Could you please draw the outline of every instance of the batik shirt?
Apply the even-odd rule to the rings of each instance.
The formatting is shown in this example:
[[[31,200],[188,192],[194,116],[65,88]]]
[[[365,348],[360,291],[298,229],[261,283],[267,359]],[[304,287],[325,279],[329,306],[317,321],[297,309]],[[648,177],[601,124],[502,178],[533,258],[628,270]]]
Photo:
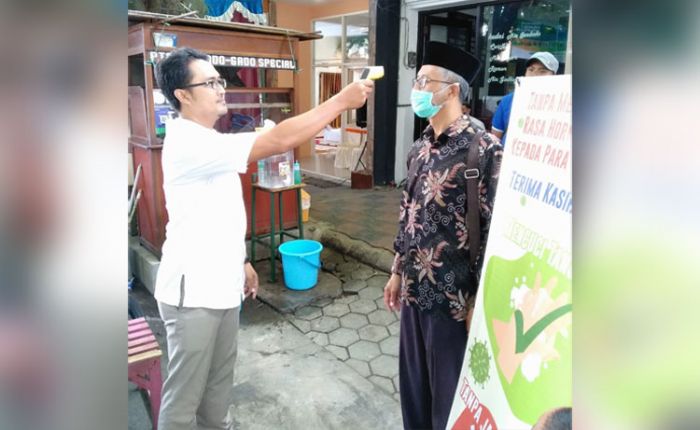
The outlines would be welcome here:
[[[466,186],[465,174],[468,149],[474,140],[477,130],[466,117],[461,117],[454,122],[435,140],[433,128],[429,125],[410,149],[408,157],[408,174],[400,209],[399,231],[394,243],[396,254],[392,271],[402,276],[400,298],[404,305],[417,306],[419,310],[436,314],[460,321],[464,320],[476,294],[478,283],[477,279],[490,224],[496,188],[503,151],[499,140],[485,133],[479,143],[479,177],[478,182],[480,215],[481,241],[476,271],[469,269],[469,236],[467,219]]]

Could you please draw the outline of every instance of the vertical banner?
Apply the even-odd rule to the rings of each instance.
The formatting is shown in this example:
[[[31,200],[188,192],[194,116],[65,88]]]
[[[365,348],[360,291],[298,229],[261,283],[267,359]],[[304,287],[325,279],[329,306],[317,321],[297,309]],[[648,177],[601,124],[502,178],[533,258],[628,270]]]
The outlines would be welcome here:
[[[509,430],[530,429],[540,416],[551,408],[572,405],[572,244],[571,75],[520,78],[515,92],[494,208],[479,290],[464,361],[447,428],[458,430]]]

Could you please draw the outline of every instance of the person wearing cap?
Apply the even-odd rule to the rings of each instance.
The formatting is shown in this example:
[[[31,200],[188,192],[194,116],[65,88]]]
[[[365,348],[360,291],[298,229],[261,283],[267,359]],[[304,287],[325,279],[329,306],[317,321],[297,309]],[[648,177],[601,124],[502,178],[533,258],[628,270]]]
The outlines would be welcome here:
[[[412,146],[408,155],[408,175],[400,208],[399,230],[394,243],[395,256],[391,276],[384,289],[384,303],[388,310],[400,312],[399,387],[404,429],[445,429],[462,366],[474,302],[478,286],[478,270],[471,266],[468,227],[467,176],[478,181],[480,241],[474,249],[478,250],[477,266],[482,258],[488,232],[503,151],[498,139],[487,134],[477,141],[478,129],[462,114],[461,105],[469,93],[469,85],[480,68],[480,61],[464,51],[440,42],[429,42],[423,64],[414,80],[410,105],[417,116],[428,119],[429,124]],[[478,145],[478,172],[475,176],[467,175],[467,154],[473,145]]]
[[[527,59],[525,77],[547,76],[556,74],[559,67],[559,62],[550,52],[537,52]],[[510,116],[514,93],[512,92],[502,98],[494,115],[492,121],[492,134],[501,139],[503,145],[505,147],[507,130]]]

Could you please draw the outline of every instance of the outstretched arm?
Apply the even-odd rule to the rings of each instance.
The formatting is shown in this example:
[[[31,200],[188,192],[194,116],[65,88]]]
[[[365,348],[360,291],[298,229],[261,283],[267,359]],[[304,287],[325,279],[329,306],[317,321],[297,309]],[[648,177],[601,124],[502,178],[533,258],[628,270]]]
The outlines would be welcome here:
[[[374,85],[373,81],[367,79],[350,84],[330,99],[311,110],[282,122],[268,131],[261,133],[255,141],[248,158],[248,163],[276,154],[288,151],[308,141],[315,136],[328,124],[345,110],[361,107],[366,101],[369,94],[373,91]]]

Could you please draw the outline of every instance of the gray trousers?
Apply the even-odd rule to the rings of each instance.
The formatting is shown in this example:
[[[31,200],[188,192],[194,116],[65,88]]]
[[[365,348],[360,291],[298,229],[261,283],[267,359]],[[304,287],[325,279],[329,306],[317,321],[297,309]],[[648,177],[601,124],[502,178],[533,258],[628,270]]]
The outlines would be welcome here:
[[[158,424],[159,430],[232,429],[232,421],[229,411],[232,401],[234,366],[237,353],[237,336],[239,325],[239,308],[220,310],[200,308],[179,308],[158,302],[159,310],[166,329],[168,352],[168,374],[163,387],[162,403]]]

